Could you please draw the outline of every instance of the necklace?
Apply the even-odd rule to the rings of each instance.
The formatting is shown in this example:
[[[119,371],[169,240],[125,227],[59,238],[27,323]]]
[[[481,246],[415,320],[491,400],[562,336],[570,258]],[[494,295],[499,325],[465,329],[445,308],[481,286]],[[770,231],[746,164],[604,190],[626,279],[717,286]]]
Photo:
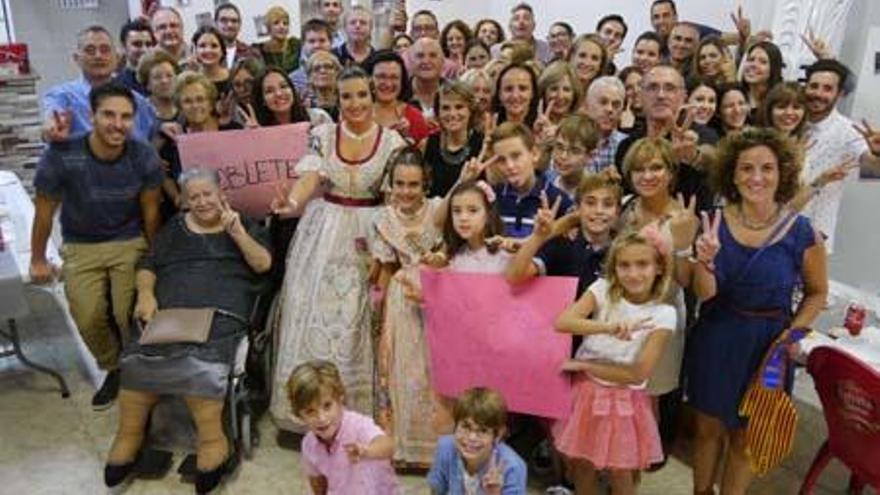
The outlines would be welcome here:
[[[404,220],[414,220],[422,217],[426,210],[427,202],[422,200],[422,204],[411,213],[404,212],[400,207],[395,207],[394,210],[398,217]]]
[[[440,140],[440,144],[439,148],[442,161],[446,164],[456,166],[465,162],[470,156],[471,149],[469,144],[470,138],[468,137],[464,145],[456,151],[449,151],[446,146],[446,137],[441,133]]]
[[[766,220],[758,223],[754,223],[747,219],[747,218],[743,211],[741,203],[736,205],[736,211],[742,225],[749,230],[758,231],[764,230],[768,228],[776,222],[781,211],[781,208],[777,203],[775,212]]]
[[[357,141],[362,142],[372,135],[376,128],[377,128],[377,124],[373,123],[367,130],[360,134],[356,133],[348,128],[345,122],[340,124],[341,131],[344,135],[349,138]]]

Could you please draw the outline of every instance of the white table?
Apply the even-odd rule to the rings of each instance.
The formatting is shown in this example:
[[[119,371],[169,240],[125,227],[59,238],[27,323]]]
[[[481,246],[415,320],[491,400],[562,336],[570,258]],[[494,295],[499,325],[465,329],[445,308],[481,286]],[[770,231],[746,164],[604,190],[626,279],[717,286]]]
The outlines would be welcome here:
[[[24,293],[27,288],[34,287],[49,291],[62,309],[69,328],[76,328],[70,315],[61,284],[55,283],[45,286],[34,286],[29,284],[30,242],[31,228],[34,216],[34,206],[17,176],[12,172],[0,171],[0,229],[3,239],[3,249],[0,253],[0,316],[8,323],[8,330],[0,332],[11,344],[11,349],[0,351],[0,357],[16,357],[25,365],[55,378],[59,383],[63,397],[69,397],[69,390],[62,376],[55,371],[32,362],[22,353],[16,319],[24,316],[30,311]],[[60,266],[61,260],[55,243],[50,240],[47,250],[47,256],[50,262]],[[74,331],[77,341],[81,343],[78,332]]]

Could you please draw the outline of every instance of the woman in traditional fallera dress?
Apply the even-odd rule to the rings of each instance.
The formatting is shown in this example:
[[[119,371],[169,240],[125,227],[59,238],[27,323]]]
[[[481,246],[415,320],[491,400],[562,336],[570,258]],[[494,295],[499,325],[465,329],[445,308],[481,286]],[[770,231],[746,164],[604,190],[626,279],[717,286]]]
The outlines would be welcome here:
[[[338,88],[341,123],[317,126],[311,133],[311,152],[296,166],[300,177],[292,190],[281,189],[271,206],[277,214],[290,215],[305,208],[287,258],[287,267],[281,294],[281,314],[277,337],[277,354],[273,385],[271,412],[279,427],[286,429],[300,429],[291,416],[284,386],[291,371],[297,364],[314,359],[328,359],[338,367],[347,391],[346,401],[349,408],[367,415],[373,415],[373,343],[371,335],[371,312],[368,302],[369,255],[367,237],[381,199],[379,190],[387,160],[404,142],[397,133],[384,131],[373,119],[373,102],[368,76],[359,67],[342,71],[338,79]],[[319,188],[324,195],[311,200]]]

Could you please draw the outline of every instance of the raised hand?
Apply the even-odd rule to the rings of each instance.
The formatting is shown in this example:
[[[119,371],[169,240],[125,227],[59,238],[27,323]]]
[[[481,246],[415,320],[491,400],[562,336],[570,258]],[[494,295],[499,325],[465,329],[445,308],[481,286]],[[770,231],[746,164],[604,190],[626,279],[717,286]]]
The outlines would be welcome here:
[[[691,164],[695,161],[698,155],[698,146],[699,136],[695,131],[691,130],[691,126],[694,120],[695,110],[693,105],[687,104],[680,108],[671,132],[673,153],[677,160],[684,163]]]
[[[275,195],[271,201],[270,206],[271,213],[284,217],[293,216],[299,207],[297,201],[290,197],[290,194],[292,186],[289,182],[275,185]]]
[[[868,123],[866,119],[862,119],[862,124],[861,128],[858,124],[853,124],[853,128],[860,134],[862,135],[866,142],[872,155],[876,157],[880,155],[880,131],[876,130]]]
[[[489,154],[489,147],[491,143],[491,136],[498,124],[498,114],[496,113],[485,112],[483,116],[483,133],[484,137],[482,147],[479,156],[481,159]]]
[[[539,142],[545,142],[554,138],[557,126],[553,124],[551,117],[553,111],[556,104],[556,100],[551,98],[545,106],[544,101],[542,98],[538,105],[538,115],[533,125],[533,131]]]
[[[843,180],[848,176],[851,171],[858,168],[859,164],[858,160],[851,158],[824,171],[815,179],[814,184],[819,187],[823,187],[831,183]]]
[[[484,173],[489,166],[500,158],[500,156],[496,155],[486,160],[482,155],[468,160],[462,168],[459,178],[459,182],[466,182],[476,180]]]
[[[70,134],[72,119],[72,112],[69,110],[53,110],[52,115],[43,126],[43,136],[45,141],[50,142],[56,142],[65,140],[69,138]]]
[[[238,212],[231,208],[226,199],[221,199],[221,222],[227,233],[233,236],[239,235],[245,233],[244,227],[241,222],[240,215]]]
[[[719,239],[719,233],[722,216],[721,212],[717,210],[711,214],[705,211],[701,212],[702,220],[702,232],[697,239],[695,253],[696,259],[710,269],[714,269],[714,261],[721,247]]]
[[[751,35],[751,21],[743,13],[742,5],[737,7],[736,12],[731,13],[730,17],[736,28],[741,43],[746,43]]]
[[[828,59],[833,58],[831,52],[830,48],[824,40],[816,36],[812,28],[810,26],[806,33],[801,35],[801,39],[811,52],[817,59]]]
[[[215,105],[218,116],[218,120],[219,124],[224,125],[228,124],[232,121],[235,110],[237,106],[236,99],[233,91],[228,91]]]
[[[620,124],[621,128],[626,129],[632,128],[635,124],[636,118],[635,114],[632,110],[632,99],[626,99],[625,107],[621,114],[620,120]]]
[[[251,129],[260,127],[260,124],[255,113],[253,106],[249,103],[243,109],[240,105],[235,105],[236,114],[245,128]]]
[[[699,221],[695,213],[696,203],[695,196],[691,195],[687,203],[686,203],[682,194],[678,193],[676,200],[679,207],[670,216],[669,224],[675,250],[682,250],[688,248],[692,243],[697,233],[699,226]]]
[[[533,236],[537,238],[546,239],[552,236],[554,231],[554,223],[560,208],[562,196],[558,195],[551,208],[546,193],[542,191],[540,197],[541,205],[534,218]]]
[[[486,473],[481,480],[483,490],[486,495],[501,495],[502,492],[504,471],[506,467],[504,461],[500,459],[497,449],[490,457],[489,464]]]

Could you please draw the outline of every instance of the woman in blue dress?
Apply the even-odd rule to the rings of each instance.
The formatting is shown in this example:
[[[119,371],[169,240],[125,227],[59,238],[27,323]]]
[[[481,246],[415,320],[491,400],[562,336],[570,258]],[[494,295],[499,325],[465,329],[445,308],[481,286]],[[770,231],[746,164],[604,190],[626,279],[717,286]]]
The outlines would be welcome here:
[[[824,307],[827,294],[826,254],[822,239],[805,216],[790,214],[785,206],[799,190],[800,155],[795,142],[770,129],[749,128],[740,133],[727,137],[719,144],[715,186],[727,205],[712,218],[704,216],[704,232],[696,242],[697,260],[694,268],[693,291],[703,303],[688,349],[688,400],[696,411],[696,441],[694,453],[694,494],[711,494],[724,438],[729,438],[721,489],[722,494],[745,494],[754,476],[746,456],[745,427],[748,420],[738,415],[739,405],[768,348],[788,328],[809,327]],[[802,287],[803,296],[795,308],[793,298],[796,287]]]

